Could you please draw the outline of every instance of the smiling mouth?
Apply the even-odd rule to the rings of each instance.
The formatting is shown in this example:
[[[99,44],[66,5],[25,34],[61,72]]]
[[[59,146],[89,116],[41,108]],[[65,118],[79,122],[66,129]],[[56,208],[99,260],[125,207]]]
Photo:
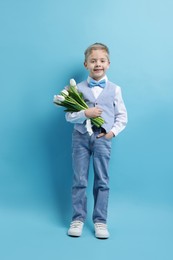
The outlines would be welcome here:
[[[94,69],[94,72],[99,72],[103,71],[103,69]]]

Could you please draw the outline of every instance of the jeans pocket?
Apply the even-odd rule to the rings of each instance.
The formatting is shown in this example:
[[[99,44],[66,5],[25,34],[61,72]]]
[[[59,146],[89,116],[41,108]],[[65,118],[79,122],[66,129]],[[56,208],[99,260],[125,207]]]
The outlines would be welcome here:
[[[105,134],[102,138],[104,138],[106,140],[111,142],[112,138],[107,138]]]

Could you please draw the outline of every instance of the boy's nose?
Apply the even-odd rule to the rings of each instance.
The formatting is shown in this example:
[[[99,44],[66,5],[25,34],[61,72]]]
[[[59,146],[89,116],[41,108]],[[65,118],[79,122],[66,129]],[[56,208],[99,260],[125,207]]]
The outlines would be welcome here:
[[[96,66],[100,66],[101,65],[100,61],[97,61]]]

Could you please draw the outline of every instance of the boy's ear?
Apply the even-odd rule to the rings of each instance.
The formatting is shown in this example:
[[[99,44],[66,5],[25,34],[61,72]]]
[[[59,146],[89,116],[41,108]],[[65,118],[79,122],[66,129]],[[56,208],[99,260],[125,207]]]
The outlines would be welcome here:
[[[88,69],[87,66],[87,62],[85,60],[84,65],[86,69]]]

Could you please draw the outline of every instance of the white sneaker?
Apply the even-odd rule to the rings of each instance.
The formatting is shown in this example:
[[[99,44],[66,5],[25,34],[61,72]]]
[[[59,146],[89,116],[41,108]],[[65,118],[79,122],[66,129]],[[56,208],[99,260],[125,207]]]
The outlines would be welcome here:
[[[78,220],[74,220],[76,221],[72,221],[70,225],[70,227],[68,231],[68,235],[71,236],[78,237],[82,235],[82,232],[84,223]]]
[[[94,224],[95,230],[95,235],[97,238],[101,238],[104,239],[109,238],[109,233],[107,227],[107,225],[103,223],[96,223]]]

